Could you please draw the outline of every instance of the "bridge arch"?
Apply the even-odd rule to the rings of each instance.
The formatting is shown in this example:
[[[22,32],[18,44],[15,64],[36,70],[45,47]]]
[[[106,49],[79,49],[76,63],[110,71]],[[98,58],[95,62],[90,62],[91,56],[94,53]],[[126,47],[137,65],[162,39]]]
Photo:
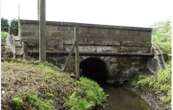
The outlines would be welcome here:
[[[80,64],[80,72],[81,76],[84,76],[94,80],[98,82],[99,83],[105,83],[107,79],[108,75],[108,69],[106,64],[101,58],[97,57],[90,57],[88,58],[87,58],[81,61]]]

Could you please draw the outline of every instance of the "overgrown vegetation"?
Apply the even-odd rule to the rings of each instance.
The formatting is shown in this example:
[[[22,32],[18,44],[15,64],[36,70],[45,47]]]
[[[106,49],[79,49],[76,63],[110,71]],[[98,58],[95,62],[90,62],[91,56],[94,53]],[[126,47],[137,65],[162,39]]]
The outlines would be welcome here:
[[[159,46],[162,50],[164,53],[168,53],[171,54],[171,22],[169,21],[165,21],[167,22],[160,22],[156,23],[152,26],[153,28],[152,36],[153,42]]]
[[[168,63],[165,69],[160,70],[157,74],[153,75],[142,75],[136,76],[132,79],[130,80],[129,84],[134,87],[137,88],[149,90],[153,91],[158,97],[159,95],[159,99],[165,103],[165,104],[169,104],[171,101],[171,65],[172,64]]]
[[[12,34],[16,36],[18,35],[18,20],[14,19],[10,22],[10,34]]]
[[[97,83],[86,78],[82,77],[81,77],[79,81],[77,81],[77,84],[79,84],[81,88],[82,89],[78,92],[74,91],[66,100],[66,103],[65,103],[69,110],[88,110],[94,108],[92,107],[100,106],[105,102],[102,102],[106,100],[106,95],[103,90]]]
[[[1,31],[8,32],[9,28],[9,26],[8,19],[2,18],[1,19]]]
[[[133,77],[129,82],[129,84],[133,87],[134,87],[151,91],[153,91],[163,103],[168,104],[170,104],[171,100],[171,61],[168,60],[166,63],[166,68],[161,70],[157,73],[153,75],[141,75]],[[153,25],[153,33],[152,35],[154,43],[156,43],[161,48],[163,52],[168,54],[171,53],[171,26],[170,22],[160,22]]]
[[[70,73],[64,73],[60,71],[57,67],[49,63],[41,63],[30,61],[13,60],[9,60],[9,61],[2,62],[2,92],[3,90],[2,99],[2,109],[6,110],[10,109],[17,110],[29,109],[28,110],[34,109],[32,110],[59,110],[59,109],[63,110],[67,109],[68,110],[92,110],[94,107],[99,106],[103,107],[105,100],[106,102],[106,95],[102,89],[97,83],[93,81],[83,77],[78,80],[76,80],[72,78],[68,75]]]
[[[55,109],[51,101],[52,100],[48,100],[44,99],[41,97],[37,95],[31,94],[26,94],[22,95],[16,96],[12,98],[12,103],[13,109],[19,109],[17,110],[22,109],[27,109],[27,107],[36,109],[37,110],[53,110]]]

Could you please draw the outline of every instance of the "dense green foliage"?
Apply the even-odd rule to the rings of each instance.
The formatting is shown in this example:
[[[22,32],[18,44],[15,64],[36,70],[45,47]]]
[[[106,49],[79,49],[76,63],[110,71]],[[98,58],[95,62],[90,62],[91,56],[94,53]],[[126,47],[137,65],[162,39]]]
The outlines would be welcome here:
[[[14,19],[13,19],[10,24],[10,34],[12,34],[16,36],[18,35],[18,21]]]
[[[18,21],[15,19],[14,18],[11,22],[10,20],[10,24],[8,20],[9,19],[1,18],[1,31],[5,32],[9,32],[9,27],[10,29],[10,34],[12,34],[16,36],[18,35]]]
[[[167,22],[160,22],[156,23],[152,26],[153,28],[152,36],[153,40],[153,42],[159,46],[162,50],[164,53],[169,53],[170,55],[171,51],[171,22],[169,21],[165,21]]]
[[[9,28],[8,20],[4,18],[1,18],[1,31],[8,32]]]
[[[74,92],[67,98],[65,103],[69,110],[91,110],[93,107],[98,106],[99,106],[104,103],[102,102],[106,100],[106,95],[103,90],[97,83],[93,81],[83,77],[82,76],[78,82],[77,80],[77,84],[79,84],[81,88],[80,88],[79,92]]]

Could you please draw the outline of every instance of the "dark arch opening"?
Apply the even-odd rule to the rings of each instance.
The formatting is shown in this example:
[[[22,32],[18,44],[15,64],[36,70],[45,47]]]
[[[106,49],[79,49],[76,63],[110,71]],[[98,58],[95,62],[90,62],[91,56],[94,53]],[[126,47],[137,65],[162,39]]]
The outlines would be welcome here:
[[[83,76],[87,77],[96,81],[100,84],[102,84],[106,82],[108,72],[107,67],[105,63],[105,62],[98,58],[94,57],[89,57],[91,58],[88,58],[84,60],[80,63],[80,74]]]

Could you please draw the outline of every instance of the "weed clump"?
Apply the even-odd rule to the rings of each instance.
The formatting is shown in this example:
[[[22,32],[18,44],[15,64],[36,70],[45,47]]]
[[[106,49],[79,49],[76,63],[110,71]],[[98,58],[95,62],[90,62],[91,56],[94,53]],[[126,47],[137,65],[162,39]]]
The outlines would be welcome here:
[[[80,87],[80,91],[79,89],[78,92],[75,91],[66,99],[65,104],[69,110],[90,110],[90,109],[95,107],[96,106],[100,106],[106,101],[106,97],[107,97],[102,88],[100,88],[100,86],[95,82],[86,78],[82,77],[81,77],[79,81],[77,81],[77,83]]]
[[[21,97],[16,97],[12,98],[12,106],[15,108],[13,109],[18,109],[22,107],[23,103],[23,101]]]

